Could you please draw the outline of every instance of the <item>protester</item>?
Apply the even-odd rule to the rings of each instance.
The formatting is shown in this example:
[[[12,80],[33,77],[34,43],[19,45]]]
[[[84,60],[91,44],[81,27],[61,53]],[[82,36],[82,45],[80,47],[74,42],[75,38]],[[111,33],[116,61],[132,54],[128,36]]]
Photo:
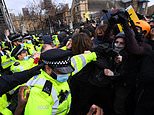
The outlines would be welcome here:
[[[36,114],[41,115],[56,114],[65,115],[154,115],[154,98],[153,88],[154,76],[153,78],[154,71],[153,67],[154,63],[154,21],[150,19],[149,24],[145,21],[147,20],[135,19],[128,15],[127,11],[116,9],[112,9],[109,11],[103,10],[103,15],[100,20],[96,19],[92,16],[90,21],[87,17],[85,22],[81,22],[73,25],[74,28],[69,29],[61,20],[57,23],[51,23],[50,26],[55,26],[48,32],[39,30],[39,37],[37,31],[33,32],[27,31],[23,36],[22,32],[10,34],[8,30],[6,31],[5,36],[0,38],[0,76],[0,114],[9,115],[34,115]],[[96,24],[97,20],[102,22]],[[61,22],[58,26],[57,24]]]

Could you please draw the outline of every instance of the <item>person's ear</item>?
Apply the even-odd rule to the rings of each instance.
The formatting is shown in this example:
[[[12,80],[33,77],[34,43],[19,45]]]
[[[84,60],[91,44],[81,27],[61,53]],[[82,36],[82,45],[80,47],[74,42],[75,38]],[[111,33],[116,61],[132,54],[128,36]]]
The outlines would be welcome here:
[[[21,56],[22,55],[18,55],[17,58],[19,59]]]
[[[51,67],[50,67],[47,65],[45,65],[45,69],[46,73],[48,73],[50,75],[52,71]]]

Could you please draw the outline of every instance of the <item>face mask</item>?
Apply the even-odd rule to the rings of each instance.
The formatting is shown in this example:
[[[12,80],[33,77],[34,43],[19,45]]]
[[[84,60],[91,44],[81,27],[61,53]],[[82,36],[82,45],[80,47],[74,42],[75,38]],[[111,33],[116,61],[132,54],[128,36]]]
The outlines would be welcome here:
[[[29,58],[29,56],[25,56],[24,59],[24,60],[28,60]]]
[[[69,76],[69,74],[57,74],[57,81],[60,82],[66,82],[68,80]]]
[[[119,52],[125,48],[122,47],[115,47],[115,49],[114,50],[118,52]]]
[[[118,46],[115,42],[114,46],[115,46],[114,50],[118,52],[119,52],[125,48],[121,46]]]
[[[24,44],[23,43],[19,45],[23,46],[21,47],[24,47]]]
[[[32,41],[30,40],[27,41],[28,44],[32,44]]]
[[[97,36],[98,41],[99,40],[103,40],[103,36]]]

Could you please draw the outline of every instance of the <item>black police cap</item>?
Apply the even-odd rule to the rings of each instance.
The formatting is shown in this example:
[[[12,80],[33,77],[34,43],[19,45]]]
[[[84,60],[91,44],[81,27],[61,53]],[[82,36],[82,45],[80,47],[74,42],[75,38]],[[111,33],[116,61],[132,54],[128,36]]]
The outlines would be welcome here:
[[[24,34],[23,37],[23,39],[26,39],[31,40],[32,38],[32,36],[28,34]]]
[[[51,39],[50,35],[44,35],[42,38],[44,42],[44,44],[49,44],[53,43],[52,38]]]
[[[16,46],[13,50],[11,54],[12,57],[14,57],[21,53],[21,52],[25,50],[25,51],[27,50],[23,49],[25,48],[20,45]]]
[[[10,41],[14,42],[17,41],[22,40],[22,36],[19,34],[15,34],[10,36]]]
[[[71,59],[72,53],[70,51],[66,51],[59,49],[52,49],[50,50],[49,50],[43,53],[41,53],[40,59],[46,64],[53,68],[54,69],[56,69],[63,74],[70,73],[74,71],[74,69],[71,65]]]

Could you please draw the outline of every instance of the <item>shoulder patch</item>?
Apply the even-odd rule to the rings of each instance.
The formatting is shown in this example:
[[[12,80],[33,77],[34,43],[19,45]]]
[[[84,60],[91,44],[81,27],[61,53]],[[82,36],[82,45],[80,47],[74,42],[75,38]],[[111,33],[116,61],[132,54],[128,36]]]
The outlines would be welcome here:
[[[14,65],[15,66],[17,66],[21,64],[19,62],[15,62]]]
[[[45,92],[50,96],[52,88],[52,83],[50,81],[46,80],[45,84],[42,90],[44,92]]]

